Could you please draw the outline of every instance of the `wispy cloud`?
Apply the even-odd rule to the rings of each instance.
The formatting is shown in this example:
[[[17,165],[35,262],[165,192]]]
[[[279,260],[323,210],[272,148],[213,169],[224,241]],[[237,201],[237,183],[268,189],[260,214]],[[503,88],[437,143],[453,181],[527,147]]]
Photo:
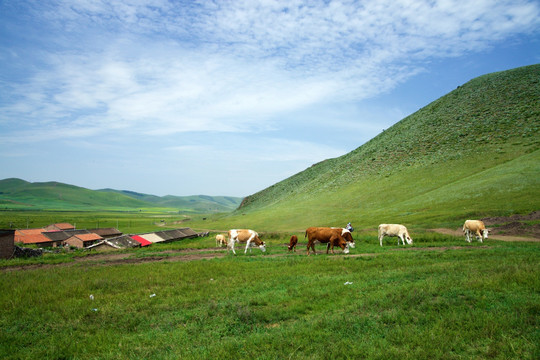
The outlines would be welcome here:
[[[245,131],[263,126],[272,115],[325,102],[360,100],[386,91],[421,70],[421,60],[442,56],[455,56],[537,26],[540,16],[538,3],[510,1],[440,1],[370,1],[312,2],[308,5],[301,1],[283,3],[272,1],[199,2],[135,1],[63,1],[50,6],[40,3],[30,15],[42,22],[49,33],[41,36],[50,43],[60,32],[69,44],[51,51],[42,60],[46,64],[15,87],[16,101],[2,104],[4,123],[14,116],[26,118],[29,123],[62,125],[66,121],[85,127],[85,119],[94,122],[96,115],[101,118],[104,132],[111,127],[142,128],[158,123],[174,131]]]
[[[335,1],[170,1],[164,0],[26,1],[0,2],[0,91],[8,96],[0,97],[0,126],[3,131],[2,138],[17,143],[58,138],[67,134],[71,137],[117,137],[119,132],[126,138],[152,137],[161,138],[178,134],[263,134],[276,150],[284,145],[271,139],[291,121],[291,113],[304,120],[327,104],[334,107],[346,106],[387,92],[424,70],[425,65],[435,59],[458,56],[490,47],[517,34],[537,32],[540,24],[540,3],[526,0],[478,1],[445,0],[437,1],[405,0]],[[284,131],[283,136],[295,149],[306,148],[315,156],[330,157],[343,149],[330,143],[300,143]],[[352,121],[343,117],[334,121],[335,126],[345,129],[360,126],[376,128],[369,119]],[[256,151],[266,153],[261,140]],[[286,160],[288,153],[278,153]]]

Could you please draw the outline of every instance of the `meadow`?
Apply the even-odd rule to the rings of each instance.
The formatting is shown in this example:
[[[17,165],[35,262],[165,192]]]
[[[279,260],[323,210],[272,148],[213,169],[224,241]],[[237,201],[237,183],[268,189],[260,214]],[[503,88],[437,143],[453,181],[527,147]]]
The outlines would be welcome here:
[[[274,232],[262,235],[269,244],[266,254],[254,248],[252,253],[224,254],[224,249],[216,249],[213,236],[122,252],[131,262],[111,263],[101,260],[77,262],[71,254],[46,254],[42,260],[25,260],[29,263],[41,261],[42,266],[13,269],[22,262],[0,261],[0,307],[0,357],[4,359],[39,358],[62,359],[235,359],[239,358],[276,359],[458,359],[462,358],[539,359],[540,329],[540,253],[538,244],[495,241],[466,243],[464,239],[427,232],[414,234],[414,246],[398,247],[393,239],[386,241],[384,247],[379,247],[375,232],[355,233],[357,245],[350,255],[326,255],[318,245],[318,256],[305,256],[305,245],[299,244],[297,253],[289,253],[284,245],[291,234]],[[195,253],[195,249],[217,257],[204,260],[182,261],[174,255]],[[53,265],[56,256],[61,265]]]

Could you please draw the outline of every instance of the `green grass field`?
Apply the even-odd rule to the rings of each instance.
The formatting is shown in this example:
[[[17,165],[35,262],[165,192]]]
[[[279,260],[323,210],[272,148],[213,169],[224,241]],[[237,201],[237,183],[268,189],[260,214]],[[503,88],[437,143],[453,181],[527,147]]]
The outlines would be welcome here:
[[[381,359],[537,359],[540,355],[540,249],[537,243],[515,243],[495,241],[466,243],[463,239],[429,233],[415,234],[415,246],[397,247],[393,238],[380,248],[374,233],[357,234],[357,245],[349,257],[342,254],[305,256],[305,246],[300,245],[296,254],[289,254],[284,245],[290,234],[267,233],[268,251],[263,254],[259,250],[207,260],[184,261],[166,260],[173,250],[201,248],[215,254],[213,236],[123,253],[128,258],[166,257],[160,261],[109,265],[101,261],[73,262],[73,255],[45,254],[42,267],[24,270],[9,270],[10,265],[21,265],[21,260],[0,261],[0,358],[5,359],[151,359],[356,359],[360,358]],[[65,265],[50,265],[56,258]]]

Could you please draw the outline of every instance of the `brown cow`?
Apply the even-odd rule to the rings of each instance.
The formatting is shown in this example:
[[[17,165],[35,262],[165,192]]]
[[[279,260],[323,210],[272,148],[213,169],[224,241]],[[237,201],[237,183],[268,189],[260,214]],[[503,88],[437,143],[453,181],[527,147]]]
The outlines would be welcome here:
[[[330,246],[327,246],[327,254],[329,249],[329,247],[334,255],[333,247],[338,246],[342,249],[345,254],[349,253],[349,244],[342,235],[342,228],[315,227],[311,227],[307,229],[304,236],[308,238],[307,251],[307,255],[309,255],[310,247],[315,255],[316,253],[314,246],[315,242],[317,241],[321,243],[326,243]]]
[[[471,242],[470,235],[475,234],[477,239],[481,242],[483,242],[483,240],[488,238],[488,229],[485,228],[485,224],[480,220],[466,220],[464,224],[462,229],[466,236],[466,241]]]
[[[288,249],[289,251],[294,250],[295,253],[296,251],[296,247],[298,240],[297,236],[296,235],[292,235],[290,239],[290,243],[288,247]]]
[[[258,246],[262,252],[266,252],[265,243],[259,239],[258,233],[252,230],[246,229],[233,229],[228,231],[228,243],[227,247],[228,253],[231,248],[234,254],[236,254],[234,247],[234,242],[242,243],[246,243],[245,253],[247,253],[248,247],[251,253],[251,249],[250,246]]]

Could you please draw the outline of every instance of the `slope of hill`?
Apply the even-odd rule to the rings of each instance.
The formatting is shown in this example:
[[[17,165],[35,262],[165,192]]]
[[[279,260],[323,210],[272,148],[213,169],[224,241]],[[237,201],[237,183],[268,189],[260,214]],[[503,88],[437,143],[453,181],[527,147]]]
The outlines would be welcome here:
[[[349,220],[361,225],[372,226],[382,222],[460,222],[463,217],[529,212],[540,208],[540,105],[540,64],[477,77],[402,120],[355,150],[338,158],[326,160],[245,199],[238,211],[245,215],[241,221],[260,226],[273,224],[283,228],[295,229],[311,225],[345,225]]]
[[[105,190],[93,190],[57,182],[39,182],[31,183],[20,179],[9,178],[0,181],[0,207],[15,209],[55,210],[125,210],[148,209],[163,209],[197,213],[227,212],[236,209],[242,198],[227,197],[193,196],[182,197],[170,196],[161,197],[127,191],[121,191],[109,189]]]

